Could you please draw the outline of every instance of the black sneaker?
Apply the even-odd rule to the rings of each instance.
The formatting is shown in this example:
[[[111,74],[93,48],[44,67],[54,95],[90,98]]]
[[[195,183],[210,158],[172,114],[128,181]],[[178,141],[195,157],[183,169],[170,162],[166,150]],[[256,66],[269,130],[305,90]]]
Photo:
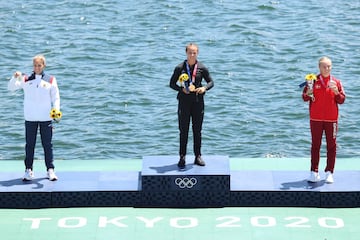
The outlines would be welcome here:
[[[202,160],[201,155],[200,155],[196,157],[194,163],[195,165],[204,166],[205,166],[205,162]]]
[[[185,160],[185,156],[180,156],[180,159],[177,165],[179,165],[177,166],[181,169],[185,168],[185,164],[186,164]]]

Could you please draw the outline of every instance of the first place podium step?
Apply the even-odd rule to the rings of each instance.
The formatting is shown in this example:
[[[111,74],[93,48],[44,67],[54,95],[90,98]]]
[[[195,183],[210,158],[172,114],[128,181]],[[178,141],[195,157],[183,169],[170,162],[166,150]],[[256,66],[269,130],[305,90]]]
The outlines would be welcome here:
[[[145,206],[154,207],[160,206],[177,207],[200,207],[198,206],[220,207],[226,205],[223,199],[228,199],[230,192],[230,175],[229,158],[226,156],[203,156],[203,160],[206,162],[206,166],[198,166],[193,163],[194,159],[188,160],[185,169],[179,169],[177,165],[179,159],[178,156],[144,156],[141,175],[142,202]]]

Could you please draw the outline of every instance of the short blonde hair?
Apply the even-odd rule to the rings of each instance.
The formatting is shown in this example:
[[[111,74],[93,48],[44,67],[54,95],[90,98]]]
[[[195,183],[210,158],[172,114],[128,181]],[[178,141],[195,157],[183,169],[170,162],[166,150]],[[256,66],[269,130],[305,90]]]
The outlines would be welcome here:
[[[40,54],[37,55],[33,57],[33,63],[35,60],[39,60],[42,61],[43,65],[46,66],[46,59],[44,55]]]

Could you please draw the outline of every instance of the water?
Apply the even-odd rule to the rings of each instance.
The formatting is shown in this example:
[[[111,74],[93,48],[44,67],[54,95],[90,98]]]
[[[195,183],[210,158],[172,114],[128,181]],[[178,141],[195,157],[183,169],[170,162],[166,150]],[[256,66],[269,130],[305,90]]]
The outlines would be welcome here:
[[[56,76],[59,83],[63,116],[61,123],[56,126],[54,138],[55,158],[64,160],[83,159],[111,159],[140,158],[145,155],[176,155],[178,151],[177,105],[176,94],[168,85],[174,67],[185,58],[185,45],[189,42],[196,42],[200,47],[199,59],[209,68],[216,86],[206,94],[206,109],[203,130],[203,155],[216,154],[234,157],[308,157],[310,145],[308,105],[301,100],[301,91],[298,87],[307,73],[316,72],[318,58],[326,54],[333,59],[333,74],[342,80],[347,96],[345,104],[340,107],[340,126],[338,140],[338,158],[358,157],[360,141],[359,135],[360,57],[360,1],[354,0],[343,2],[333,0],[285,1],[258,1],[212,0],[190,1],[186,0],[110,1],[22,1],[17,0],[0,2],[1,69],[0,102],[0,160],[22,160],[24,156],[24,128],[22,111],[22,92],[13,93],[7,92],[7,82],[14,71],[19,70],[29,73],[32,69],[32,56],[42,52],[47,58],[47,72]],[[39,140],[35,158],[43,159]],[[192,153],[192,139],[187,149]],[[321,154],[325,154],[324,144]]]

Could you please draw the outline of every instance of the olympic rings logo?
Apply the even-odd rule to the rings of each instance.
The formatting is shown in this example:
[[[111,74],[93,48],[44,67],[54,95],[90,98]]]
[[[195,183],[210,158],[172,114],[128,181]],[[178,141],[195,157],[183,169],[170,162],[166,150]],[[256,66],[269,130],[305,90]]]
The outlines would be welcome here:
[[[182,189],[187,188],[189,189],[194,187],[197,183],[197,179],[192,177],[190,178],[186,177],[184,178],[177,178],[175,179],[175,183],[178,187]]]

